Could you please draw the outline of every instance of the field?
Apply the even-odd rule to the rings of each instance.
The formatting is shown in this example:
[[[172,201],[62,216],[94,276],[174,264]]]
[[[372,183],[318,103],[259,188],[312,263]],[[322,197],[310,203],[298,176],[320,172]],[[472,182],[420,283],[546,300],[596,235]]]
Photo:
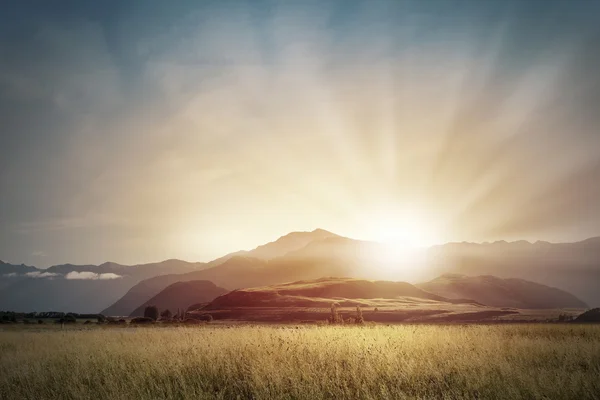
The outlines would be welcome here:
[[[585,399],[600,398],[600,326],[561,324],[512,324],[474,325],[436,325],[296,326],[211,325],[187,327],[67,327],[63,330],[55,326],[0,328],[0,399],[213,399],[311,399],[402,398]]]

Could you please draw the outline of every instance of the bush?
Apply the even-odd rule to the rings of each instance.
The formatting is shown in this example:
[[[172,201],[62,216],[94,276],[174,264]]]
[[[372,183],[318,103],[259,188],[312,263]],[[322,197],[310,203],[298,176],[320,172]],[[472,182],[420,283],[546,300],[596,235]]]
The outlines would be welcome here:
[[[38,324],[44,324],[44,321],[40,319],[40,320],[37,321]]]
[[[65,324],[72,324],[77,322],[75,316],[70,314],[68,314],[55,321],[56,323]]]
[[[169,309],[165,309],[160,315],[162,320],[168,321],[172,319],[172,314],[170,310]]]
[[[106,322],[106,317],[104,315],[100,314],[97,317],[97,321],[100,325],[101,324]]]
[[[137,318],[133,318],[130,322],[132,324],[152,324],[156,321],[154,319],[147,317],[135,317]]]
[[[561,322],[569,322],[573,320],[573,316],[566,314],[560,314],[558,318],[558,321]]]
[[[201,314],[197,316],[197,318],[198,320],[208,322],[212,322],[213,320],[213,316],[210,314]]]
[[[152,319],[154,321],[158,320],[160,315],[159,311],[157,306],[147,306],[144,311],[144,317]]]

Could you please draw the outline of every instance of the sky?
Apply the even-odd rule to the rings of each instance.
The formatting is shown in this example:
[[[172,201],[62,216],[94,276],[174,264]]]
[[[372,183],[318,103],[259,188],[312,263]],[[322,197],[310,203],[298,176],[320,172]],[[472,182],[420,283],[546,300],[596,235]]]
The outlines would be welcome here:
[[[108,261],[132,264],[175,258],[205,262],[232,251],[252,248],[290,232],[322,228],[350,237],[422,246],[449,241],[539,240],[574,241],[600,234],[600,1],[450,1],[100,1],[25,1],[2,2],[0,16],[0,260],[44,267],[60,263],[96,264]]]

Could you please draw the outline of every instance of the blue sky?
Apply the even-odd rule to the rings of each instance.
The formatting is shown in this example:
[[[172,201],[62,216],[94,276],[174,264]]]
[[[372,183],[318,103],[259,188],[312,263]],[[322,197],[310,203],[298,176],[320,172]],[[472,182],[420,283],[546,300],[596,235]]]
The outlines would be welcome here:
[[[382,223],[403,232],[397,237],[423,237],[421,241],[524,239],[573,240],[600,234],[600,140],[599,136],[600,2],[596,1],[251,1],[120,1],[4,2],[0,18],[0,260],[46,266],[58,263],[143,262],[171,258],[206,261],[229,251],[252,247],[293,230],[329,229],[349,236],[378,240]]]

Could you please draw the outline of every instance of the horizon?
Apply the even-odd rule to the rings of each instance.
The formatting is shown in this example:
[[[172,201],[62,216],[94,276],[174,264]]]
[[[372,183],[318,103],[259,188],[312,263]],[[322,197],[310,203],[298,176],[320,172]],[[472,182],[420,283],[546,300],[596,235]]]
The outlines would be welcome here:
[[[501,239],[493,241],[473,242],[475,241],[451,241],[423,246],[411,246],[410,244],[386,243],[387,242],[355,238],[339,234],[330,230],[321,228],[314,228],[316,229],[305,231],[292,231],[279,236],[275,239],[260,243],[252,247],[243,249],[234,249],[211,259],[203,260],[191,260],[178,257],[173,257],[160,260],[154,260],[132,263],[124,263],[112,260],[107,260],[100,262],[94,262],[74,263],[67,261],[49,265],[33,265],[4,259],[0,257],[0,262],[12,265],[22,265],[35,267],[39,269],[46,269],[55,266],[62,265],[85,266],[100,266],[106,264],[115,264],[130,267],[149,264],[157,264],[169,261],[181,261],[191,263],[200,263],[205,264],[218,259],[226,255],[233,254],[240,252],[249,252],[261,246],[275,242],[280,239],[292,234],[301,233],[313,233],[317,231],[323,231],[334,235],[340,237],[356,241],[365,242],[386,246],[399,246],[403,249],[419,251],[426,251],[436,247],[454,244],[469,244],[484,245],[526,243],[532,245],[540,243],[549,244],[571,244],[580,243],[588,240],[600,238],[600,234],[572,241],[559,242],[555,241],[537,240],[533,241],[524,239],[507,240]],[[242,257],[244,255],[235,255]]]

